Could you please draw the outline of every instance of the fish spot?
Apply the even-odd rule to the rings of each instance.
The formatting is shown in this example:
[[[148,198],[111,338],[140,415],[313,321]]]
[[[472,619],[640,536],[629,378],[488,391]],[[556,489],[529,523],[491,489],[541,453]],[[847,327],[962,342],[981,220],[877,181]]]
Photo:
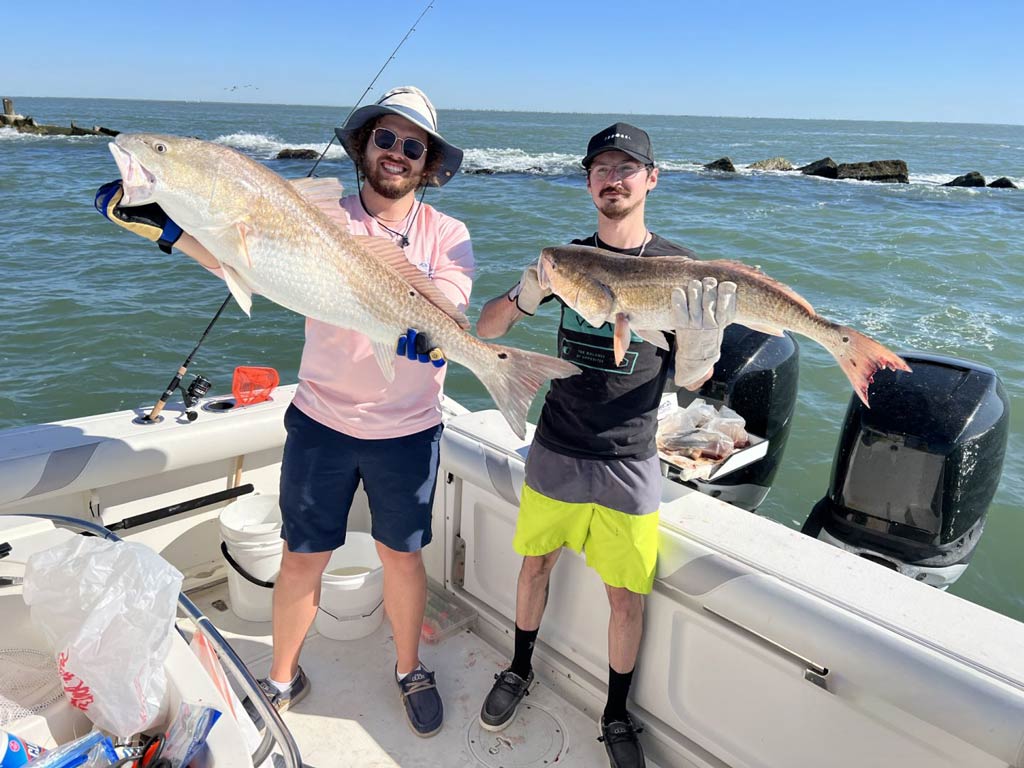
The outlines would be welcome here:
[[[498,355],[499,359],[503,360],[508,359],[508,354],[503,352],[499,352]]]
[[[416,292],[411,290],[409,291],[409,295],[410,297],[414,297],[416,296]]]
[[[843,336],[842,335],[841,340],[844,344],[849,343],[851,337],[847,336]]]

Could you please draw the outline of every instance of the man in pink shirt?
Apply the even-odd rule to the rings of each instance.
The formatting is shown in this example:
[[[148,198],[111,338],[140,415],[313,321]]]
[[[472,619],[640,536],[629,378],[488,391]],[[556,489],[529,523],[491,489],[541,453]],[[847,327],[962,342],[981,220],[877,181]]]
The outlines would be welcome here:
[[[366,335],[307,318],[298,389],[285,417],[287,436],[282,463],[280,497],[285,548],[274,592],[272,663],[269,676],[259,684],[278,710],[288,709],[308,693],[311,684],[298,663],[304,639],[316,615],[322,574],[334,550],[344,544],[350,505],[360,480],[369,499],[373,534],[384,569],[384,605],[392,626],[397,654],[395,673],[409,723],[418,736],[431,736],[443,725],[443,707],[433,674],[420,663],[418,647],[426,600],[426,578],[421,551],[431,540],[431,512],[439,460],[438,447],[442,429],[440,401],[446,367],[443,355],[413,328],[398,341],[394,381],[384,380]],[[336,133],[355,165],[362,189],[340,201],[350,217],[352,234],[388,237],[402,247],[409,261],[430,277],[453,303],[464,311],[468,305],[474,270],[472,247],[466,226],[422,201],[426,187],[446,184],[460,168],[463,152],[440,137],[434,107],[420,89],[409,86],[390,90],[377,103],[357,109]],[[183,232],[155,205],[119,209],[121,189],[119,180],[100,188],[95,205],[109,220],[157,242],[168,253],[173,245],[211,270],[219,271],[219,262],[192,237]]]

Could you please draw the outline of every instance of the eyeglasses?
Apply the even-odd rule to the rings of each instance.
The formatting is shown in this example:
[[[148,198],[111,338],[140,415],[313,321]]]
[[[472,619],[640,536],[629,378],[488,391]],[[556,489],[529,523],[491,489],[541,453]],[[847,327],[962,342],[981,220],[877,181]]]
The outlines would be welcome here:
[[[380,149],[386,151],[393,148],[399,139],[398,135],[394,132],[386,128],[375,128],[372,133],[374,145]],[[416,139],[410,138],[404,138],[402,141],[402,152],[409,159],[415,161],[422,157],[427,150],[426,144]]]
[[[593,178],[602,182],[611,179],[618,179],[624,181],[633,177],[641,171],[648,167],[642,164],[632,163],[626,163],[619,165],[599,165],[595,164],[590,167],[590,173]]]

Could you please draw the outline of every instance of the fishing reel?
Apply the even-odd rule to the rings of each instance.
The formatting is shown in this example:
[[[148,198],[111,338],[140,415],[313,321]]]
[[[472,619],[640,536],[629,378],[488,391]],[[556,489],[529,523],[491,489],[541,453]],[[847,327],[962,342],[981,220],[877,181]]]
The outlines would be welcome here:
[[[198,403],[209,391],[212,385],[209,379],[201,375],[196,375],[190,383],[187,389],[182,385],[181,387],[182,397],[185,407],[185,416],[189,422],[195,421],[198,417],[198,413],[194,409]]]

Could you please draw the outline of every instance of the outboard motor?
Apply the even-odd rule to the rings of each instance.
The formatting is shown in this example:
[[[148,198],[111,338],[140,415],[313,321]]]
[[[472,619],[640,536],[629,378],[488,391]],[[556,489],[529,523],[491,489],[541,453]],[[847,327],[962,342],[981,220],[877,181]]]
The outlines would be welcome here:
[[[713,375],[698,392],[678,391],[678,403],[685,408],[698,396],[714,406],[726,405],[745,418],[747,431],[770,441],[767,453],[762,459],[715,480],[693,480],[686,483],[702,492],[749,511],[754,511],[767,495],[780,464],[791,426],[797,395],[799,370],[799,346],[789,331],[780,337],[772,336],[733,323],[725,329],[720,357]]]
[[[943,589],[955,581],[966,568],[981,535],[989,505],[997,489],[1008,439],[1009,403],[1001,381],[992,369],[972,362],[937,355],[915,354],[903,356],[914,372],[878,371],[870,390],[870,410],[853,396],[834,459],[828,494],[816,504],[802,531],[808,534],[892,568],[915,579]]]

